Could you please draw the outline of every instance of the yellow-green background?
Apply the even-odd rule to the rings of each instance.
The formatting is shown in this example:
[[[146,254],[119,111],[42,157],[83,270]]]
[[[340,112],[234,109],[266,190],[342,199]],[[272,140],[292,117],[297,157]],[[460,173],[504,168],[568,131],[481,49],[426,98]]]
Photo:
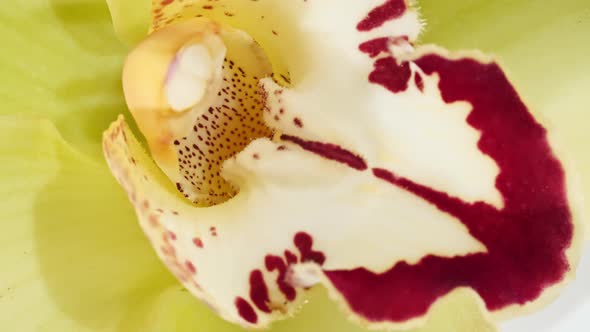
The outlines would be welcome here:
[[[101,133],[116,116],[125,110],[119,78],[126,47],[117,41],[104,0],[4,0],[0,6],[0,331],[19,332],[37,331],[64,332],[104,331],[137,332],[239,331],[240,329],[222,321],[178,286],[158,261],[136,225],[134,214],[122,191],[111,177],[102,159],[100,145]],[[590,2],[586,0],[424,0],[419,3],[428,25],[422,41],[438,43],[453,50],[475,48],[498,55],[529,105],[549,122],[559,135],[565,148],[580,170],[582,187],[587,196],[590,192],[590,159],[586,145],[590,138],[589,124],[590,86]],[[345,320],[321,290],[314,292],[310,303],[297,318],[275,324],[272,331],[362,331]],[[434,315],[430,331],[486,331],[466,296]]]

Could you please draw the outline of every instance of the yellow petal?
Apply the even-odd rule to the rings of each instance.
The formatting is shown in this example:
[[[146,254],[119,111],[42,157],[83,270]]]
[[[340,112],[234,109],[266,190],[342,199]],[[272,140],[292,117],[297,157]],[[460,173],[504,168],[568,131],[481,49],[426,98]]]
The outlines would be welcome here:
[[[148,32],[151,18],[151,4],[150,0],[106,0],[111,14],[115,31],[121,40],[130,45],[132,45],[143,39]]]
[[[31,0],[18,1],[0,7],[0,38],[2,45],[0,56],[0,114],[22,113],[39,115],[51,120],[57,127],[66,140],[81,151],[98,159],[102,157],[100,146],[101,133],[108,124],[125,106],[121,90],[120,73],[126,50],[114,34],[105,0]]]
[[[34,331],[118,331],[118,327],[133,313],[142,302],[151,300],[150,295],[163,289],[171,280],[151,252],[143,236],[134,221],[133,212],[125,202],[124,196],[102,163],[90,161],[67,145],[50,122],[32,116],[0,116],[0,119],[0,219],[0,264],[2,268],[0,280],[0,330],[25,332]]]

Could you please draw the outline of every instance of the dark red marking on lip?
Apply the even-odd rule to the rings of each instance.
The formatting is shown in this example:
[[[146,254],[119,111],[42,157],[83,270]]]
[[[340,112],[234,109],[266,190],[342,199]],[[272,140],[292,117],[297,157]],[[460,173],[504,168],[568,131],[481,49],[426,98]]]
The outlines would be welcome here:
[[[417,72],[416,71],[414,78],[414,82],[417,88],[422,92],[424,91],[424,82],[421,74]]]
[[[401,36],[399,37],[385,37],[373,39],[365,42],[359,45],[359,50],[364,53],[368,54],[372,58],[373,58],[382,53],[391,54],[389,47],[391,45],[406,43],[410,43],[407,36]]]
[[[270,313],[271,311],[267,304],[270,302],[269,296],[268,289],[262,274],[261,270],[255,270],[251,272],[249,281],[250,285],[250,298],[257,308],[263,312]]]
[[[326,259],[324,254],[319,251],[313,250],[313,238],[308,234],[304,232],[298,232],[293,239],[293,243],[300,253],[300,258],[295,254],[289,250],[284,250],[284,258],[276,255],[266,255],[264,263],[267,271],[271,272],[277,271],[276,283],[279,289],[288,301],[294,301],[297,295],[296,289],[289,283],[288,276],[289,267],[298,262],[315,262],[322,265]],[[260,270],[253,270],[250,274],[250,298],[255,305],[262,311],[269,313],[271,310],[268,305],[269,301],[269,292]]]
[[[258,317],[256,313],[250,304],[246,300],[241,297],[237,297],[235,300],[235,305],[237,309],[239,315],[246,321],[252,324],[256,324],[258,321]]]
[[[405,13],[407,9],[406,0],[387,0],[384,4],[374,9],[356,26],[359,31],[369,31],[376,28],[380,27],[388,21],[401,17]]]
[[[186,267],[191,274],[196,274],[197,272],[196,268],[192,262],[187,260],[185,263]]]
[[[355,313],[372,322],[402,322],[424,315],[436,300],[458,287],[471,287],[483,300],[488,310],[497,311],[514,304],[523,305],[538,298],[546,288],[559,282],[570,268],[565,253],[571,244],[573,233],[573,225],[566,195],[564,170],[550,148],[545,130],[532,116],[500,68],[495,63],[483,64],[471,59],[448,60],[434,53],[415,60],[425,75],[438,74],[441,95],[445,102],[468,101],[473,108],[467,119],[467,124],[481,132],[478,148],[493,159],[500,169],[495,185],[502,196],[504,205],[499,209],[483,202],[469,203],[381,168],[372,168],[373,175],[377,178],[427,201],[441,211],[455,217],[468,229],[469,233],[486,247],[487,252],[454,257],[424,256],[416,265],[400,261],[383,273],[374,273],[362,268],[351,270],[324,270],[325,275],[344,298]],[[399,63],[392,57],[377,59],[370,81],[396,93],[407,89],[411,76],[408,64]],[[367,170],[367,164],[360,156],[342,147],[328,143],[306,141],[297,137],[285,135],[281,138],[294,143],[308,151],[358,170]],[[358,26],[359,30],[370,30],[403,13],[406,9],[405,1],[392,0],[377,8]],[[298,233],[294,241],[301,252],[301,261],[311,260],[321,262],[326,259],[324,255],[310,255],[312,240],[308,234]],[[284,277],[289,265],[288,257],[267,255],[265,262],[267,270],[279,270],[278,285],[285,284]],[[358,48],[371,56],[377,56],[387,45],[387,40],[383,39]],[[417,73],[413,80],[419,90],[423,90],[423,77]],[[392,8],[386,14],[383,9],[395,3],[403,3],[403,10]]]
[[[173,241],[175,241],[177,238],[176,234],[174,232],[170,231],[167,232],[168,238],[169,238]]]
[[[285,259],[289,265],[296,263],[297,263],[298,259],[296,255],[290,251],[289,250],[285,250]]]
[[[193,243],[196,247],[201,248],[205,247],[204,246],[203,242],[200,238],[196,237],[197,238],[193,238]]]
[[[326,259],[325,255],[321,252],[312,250],[313,244],[313,239],[308,233],[300,232],[295,235],[294,239],[294,243],[300,252],[302,262],[307,262],[311,261],[316,263],[320,265],[324,264]]]
[[[289,301],[293,301],[296,296],[296,290],[290,285],[286,282],[286,277],[288,266],[284,261],[282,257],[273,255],[267,255],[265,258],[265,263],[266,269],[270,272],[274,271],[278,271],[276,282],[280,290],[285,296]]]
[[[486,246],[488,252],[450,258],[426,256],[418,264],[398,263],[384,273],[376,274],[362,268],[346,271],[325,271],[326,275],[356,313],[371,321],[404,321],[423,315],[438,298],[458,287],[471,287],[480,295],[489,310],[499,310],[514,304],[522,305],[538,298],[544,289],[562,280],[569,267],[565,253],[571,244],[573,229],[566,193],[564,172],[559,161],[555,158],[547,141],[545,129],[535,121],[497,64],[482,64],[470,59],[449,60],[437,55],[426,55],[415,62],[428,75],[436,72],[440,77],[439,86],[444,102],[469,101],[473,107],[466,123],[483,133],[477,147],[496,161],[501,171],[495,184],[503,198],[504,206],[501,210],[482,202],[470,203],[399,176],[385,169],[373,168],[373,174],[378,178],[428,201],[442,211],[455,217],[467,227],[471,235]]]
[[[401,92],[406,90],[412,73],[408,62],[406,61],[400,62],[390,56],[388,57],[379,59],[374,62],[374,71],[370,73],[369,80],[371,83],[380,84],[392,92],[395,93]]]
[[[289,141],[298,145],[305,150],[321,156],[327,159],[336,161],[345,164],[354,169],[362,171],[366,170],[368,168],[366,162],[359,156],[334,144],[305,140],[298,137],[287,135],[282,135],[281,140]]]
[[[389,45],[391,39],[387,37],[383,37],[381,38],[377,38],[363,43],[359,45],[359,50],[364,53],[368,54],[372,58],[378,55],[383,52],[385,53],[389,53]]]

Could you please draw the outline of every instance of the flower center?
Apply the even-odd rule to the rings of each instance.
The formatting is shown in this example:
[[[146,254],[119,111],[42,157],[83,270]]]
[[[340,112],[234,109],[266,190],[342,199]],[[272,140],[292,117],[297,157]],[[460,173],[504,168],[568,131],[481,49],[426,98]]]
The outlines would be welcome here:
[[[131,54],[126,66],[126,72],[133,71],[127,67],[142,66],[141,72],[152,71],[152,76],[124,75],[126,97],[130,108],[142,132],[146,137],[153,157],[164,172],[187,199],[200,206],[209,206],[219,204],[234,196],[238,191],[237,186],[225,180],[223,174],[223,162],[233,157],[255,139],[272,136],[272,130],[265,125],[263,118],[264,103],[260,94],[259,79],[272,76],[271,66],[261,47],[245,32],[204,19],[195,19],[170,26],[154,33]],[[147,106],[145,97],[150,93],[161,98]],[[151,84],[147,90],[142,79],[157,81],[160,75],[160,84]],[[159,72],[149,67],[162,67]],[[146,64],[145,58],[151,58]]]

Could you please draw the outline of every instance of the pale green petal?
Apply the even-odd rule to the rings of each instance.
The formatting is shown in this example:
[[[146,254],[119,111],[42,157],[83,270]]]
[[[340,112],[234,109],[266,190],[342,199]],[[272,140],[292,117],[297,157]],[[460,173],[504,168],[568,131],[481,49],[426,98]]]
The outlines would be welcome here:
[[[143,302],[153,300],[150,296],[173,282],[151,251],[139,228],[123,193],[117,186],[103,164],[92,162],[71,150],[59,136],[54,126],[47,121],[27,116],[0,116],[0,223],[1,227],[0,238],[0,330],[20,332],[37,331],[63,332],[96,331],[120,331],[119,327]]]
[[[0,64],[0,114],[26,113],[40,115],[53,121],[66,140],[87,154],[93,154],[100,159],[100,141],[101,133],[113,118],[125,108],[120,82],[121,68],[126,50],[114,33],[108,9],[104,0],[28,0],[24,1],[13,1],[8,5],[0,6],[0,39],[1,43]]]
[[[516,1],[460,0],[438,1],[429,0],[420,2],[423,15],[428,22],[422,42],[442,44],[451,49],[475,48],[498,55],[510,77],[534,113],[541,115],[556,133],[557,141],[561,141],[565,156],[573,159],[577,164],[585,197],[590,197],[590,156],[587,145],[590,140],[590,131],[588,131],[590,96],[586,91],[590,84],[590,45],[587,41],[590,34],[590,3],[586,0],[567,0],[556,2],[525,0]],[[585,211],[590,211],[588,201]]]
[[[115,30],[120,39],[129,44],[132,45],[144,38],[148,31],[151,21],[151,12],[152,4],[150,0],[106,0],[110,10]]]

